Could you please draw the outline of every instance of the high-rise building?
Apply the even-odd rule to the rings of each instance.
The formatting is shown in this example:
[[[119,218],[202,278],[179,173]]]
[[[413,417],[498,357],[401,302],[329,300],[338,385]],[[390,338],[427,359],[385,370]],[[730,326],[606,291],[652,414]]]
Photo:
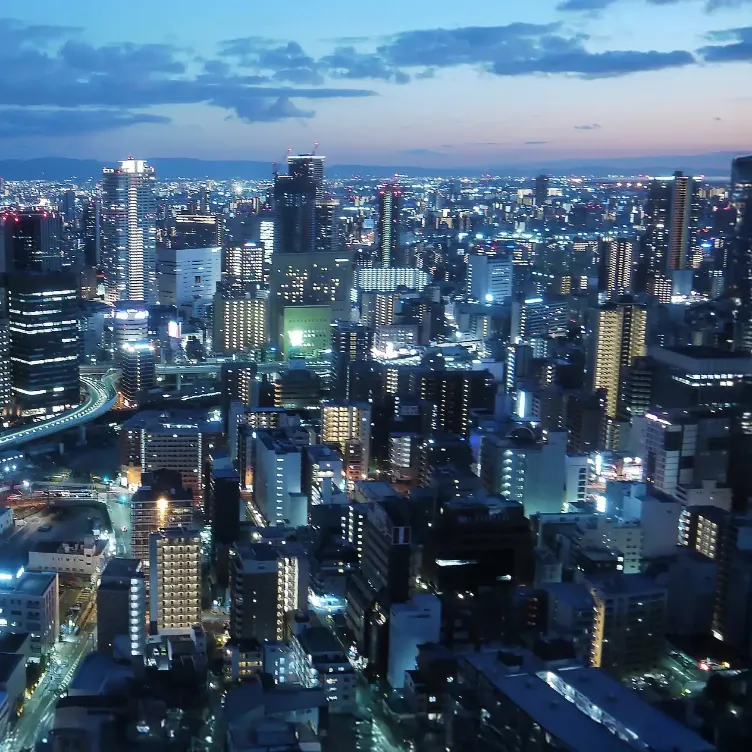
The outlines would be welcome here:
[[[90,199],[83,208],[82,217],[82,230],[84,250],[84,262],[87,267],[96,267],[100,264],[101,246],[101,202],[97,199]]]
[[[227,276],[243,282],[254,282],[268,284],[271,265],[271,258],[267,253],[264,244],[249,241],[241,245],[233,245],[225,249],[223,269]]]
[[[371,443],[371,405],[342,402],[327,402],[322,404],[321,412],[322,426],[321,438],[323,443],[337,445],[344,459],[344,470],[348,488],[352,490],[355,482],[367,479],[369,470]]]
[[[251,544],[239,543],[231,550],[230,567],[230,634],[232,639],[254,639],[260,642],[284,640],[285,634],[285,619],[288,614],[307,610],[309,582],[306,553],[300,545],[284,539],[270,539]]]
[[[592,318],[592,391],[605,390],[605,413],[608,418],[617,418],[622,380],[626,368],[632,365],[634,359],[646,355],[646,335],[647,307],[630,302],[608,303],[593,311]]]
[[[222,277],[222,250],[220,246],[203,247],[157,248],[157,284],[159,304],[190,308],[198,301],[207,301],[211,300]]]
[[[155,178],[154,170],[142,160],[128,159],[120,163],[120,168],[104,168],[102,184],[101,233],[101,263],[105,275],[106,301],[112,303],[121,300],[142,301],[150,305],[157,301],[156,268],[156,202],[154,190]]]
[[[213,351],[218,352],[240,352],[264,348],[269,342],[267,327],[269,292],[255,283],[240,283],[233,280],[218,283],[214,297],[213,318]]]
[[[728,266],[725,272],[727,295],[739,300],[741,307],[738,329],[735,339],[741,350],[752,353],[752,155],[735,159],[732,165],[731,188],[731,200],[736,217],[733,240],[728,258]]]
[[[306,254],[315,250],[316,228],[316,203],[318,184],[313,178],[305,174],[297,175],[276,175],[274,189],[274,253],[291,254]]]
[[[301,449],[291,441],[283,431],[258,431],[256,442],[256,470],[254,478],[254,497],[258,509],[270,525],[297,527],[308,525],[308,506],[307,499],[301,492],[302,470]]]
[[[511,299],[513,291],[513,280],[514,266],[511,258],[507,257],[472,254],[468,254],[467,259],[467,278],[466,283],[468,296],[482,303],[508,303]]]
[[[349,397],[349,383],[350,363],[357,361],[366,361],[370,359],[373,347],[373,330],[361,324],[356,324],[346,321],[335,321],[331,327],[331,340],[333,379],[332,392],[345,397]]]
[[[399,258],[402,202],[402,188],[394,183],[387,183],[380,188],[378,194],[378,212],[376,234],[377,253],[383,266],[399,266]]]
[[[142,560],[116,558],[109,561],[102,573],[97,590],[97,651],[112,654],[115,646],[116,638],[121,637],[129,647],[129,654],[135,656],[143,654],[146,641],[146,583]]]
[[[43,272],[60,270],[63,261],[62,242],[62,221],[59,212],[45,210],[33,210],[29,211],[14,211],[0,214],[0,259],[4,259],[4,267],[0,261],[0,271],[38,271]]]
[[[123,344],[119,359],[122,371],[122,377],[120,383],[120,392],[127,403],[132,404],[137,403],[139,394],[156,387],[156,368],[154,346],[147,341],[127,342]]]
[[[324,169],[325,157],[313,154],[306,154],[302,155],[288,155],[287,159],[288,171],[288,175],[295,178],[306,178],[311,180],[315,183],[316,189],[316,200],[320,202],[324,200]]]
[[[28,272],[14,274],[9,277],[8,297],[11,377],[13,399],[21,416],[37,416],[57,413],[77,406],[80,402],[78,327],[78,299],[76,282],[73,274],[61,272]]]
[[[167,469],[156,473],[144,474],[141,486],[131,499],[131,552],[133,557],[139,559],[148,567],[150,560],[150,536],[164,528],[189,526],[193,523],[194,511],[194,499],[191,490],[181,487],[179,473]]]
[[[539,207],[544,205],[548,198],[550,181],[548,175],[540,175],[536,177],[534,191],[535,204]]]
[[[201,540],[198,530],[189,528],[169,527],[153,533],[149,537],[150,619],[152,630],[185,629],[201,623]]]
[[[645,670],[660,661],[665,649],[665,638],[667,619],[667,594],[665,589],[650,578],[640,574],[618,574],[609,578],[589,583],[589,588],[595,603],[595,615],[590,660],[591,666],[603,668],[609,672],[619,675]]]
[[[547,302],[542,297],[535,297],[512,303],[511,320],[511,336],[514,343],[532,338],[560,337],[567,333],[569,321],[569,302],[565,300],[554,300]]]
[[[671,292],[678,292],[684,285],[680,272],[691,269],[691,246],[699,211],[699,184],[691,177],[677,171],[672,178],[657,178],[651,182],[645,210],[647,290],[664,302],[670,302]]]
[[[632,240],[625,238],[619,238],[606,241],[603,245],[603,256],[602,260],[604,275],[605,291],[611,295],[617,296],[627,294],[632,291],[632,269],[634,245]]]
[[[176,215],[172,220],[172,225],[164,243],[175,250],[194,248],[222,247],[224,239],[224,219],[221,215],[183,213]]]

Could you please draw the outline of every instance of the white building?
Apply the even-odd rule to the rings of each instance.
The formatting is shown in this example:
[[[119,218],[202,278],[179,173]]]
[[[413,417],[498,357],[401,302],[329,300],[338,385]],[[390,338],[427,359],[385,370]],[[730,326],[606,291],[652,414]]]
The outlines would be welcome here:
[[[514,266],[511,258],[490,256],[486,255],[470,254],[467,258],[467,293],[469,297],[482,303],[492,303],[499,304],[508,302],[512,298],[513,288],[513,274]]]
[[[283,434],[272,431],[258,431],[256,442],[256,474],[254,480],[254,498],[258,508],[270,525],[297,527],[307,525],[307,503],[301,503],[301,484],[302,458],[300,449]]]
[[[367,267],[355,266],[355,285],[353,289],[354,296],[359,292],[393,292],[401,288],[416,291],[422,291],[431,281],[430,275],[424,270],[406,267]]]
[[[82,575],[91,578],[92,582],[96,581],[103,571],[107,561],[107,541],[99,540],[89,537],[82,542],[65,543],[51,542],[47,544],[43,542],[37,543],[29,553],[27,571],[52,571],[60,573]]]
[[[47,655],[57,642],[59,631],[58,575],[54,572],[26,572],[23,567],[14,572],[0,572],[0,636],[9,633],[28,632],[31,636],[30,646],[31,660],[40,661],[41,657]]]
[[[0,506],[0,535],[2,535],[8,530],[14,528],[15,524],[15,516],[12,508],[8,507]]]
[[[167,528],[151,534],[149,542],[150,546],[150,621],[158,630],[185,629],[201,623],[201,541],[198,531],[184,528]]]
[[[547,303],[541,298],[529,298],[522,302],[512,302],[511,337],[513,343],[539,337],[554,337],[563,336],[567,331],[569,316],[568,301],[558,301]]]
[[[441,622],[441,602],[435,594],[422,593],[414,596],[409,602],[394,604],[390,608],[389,632],[388,682],[393,689],[404,689],[405,671],[415,670],[419,644],[436,643],[440,642]]]
[[[633,484],[629,494],[624,497],[622,516],[625,520],[639,520],[642,531],[642,559],[648,560],[660,557],[670,556],[675,553],[680,518],[685,507],[681,502],[665,496],[656,496],[649,493],[643,484]]]
[[[356,706],[356,693],[357,677],[355,671],[339,641],[327,627],[312,627],[293,637],[291,643],[291,658],[294,670],[300,683],[306,688],[323,688],[328,701],[330,713],[352,713]]]
[[[142,301],[150,305],[155,303],[157,298],[156,271],[156,199],[154,190],[155,180],[154,169],[141,160],[130,159],[120,162],[120,168],[104,168],[102,183],[101,228],[101,266],[105,275],[106,302],[113,303],[119,300]]]
[[[216,291],[217,283],[221,281],[222,265],[222,250],[219,246],[205,248],[185,248],[181,249],[161,248],[157,249],[157,276],[159,300],[161,304],[183,307],[192,307],[196,301],[202,300],[207,301],[212,299]]]
[[[588,455],[584,453],[579,454],[567,454],[565,458],[565,475],[564,508],[566,512],[568,504],[583,503],[587,500],[588,463]]]

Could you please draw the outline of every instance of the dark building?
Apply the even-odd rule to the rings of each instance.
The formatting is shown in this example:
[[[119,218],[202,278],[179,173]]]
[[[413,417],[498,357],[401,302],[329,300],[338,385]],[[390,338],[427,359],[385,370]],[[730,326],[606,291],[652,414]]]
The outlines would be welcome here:
[[[274,187],[274,253],[293,254],[310,253],[315,249],[316,229],[316,216],[317,182],[310,176],[302,175],[277,175]]]
[[[77,406],[80,401],[78,350],[78,297],[75,275],[68,273],[25,272],[10,275],[8,287],[11,377],[12,393],[17,409],[22,416],[36,416],[56,413]]]
[[[342,398],[349,398],[349,386],[350,364],[356,361],[370,361],[373,344],[373,330],[366,326],[345,321],[335,321],[332,325],[332,362],[333,378],[331,386],[332,392]]]
[[[4,261],[4,267],[0,267],[0,271],[34,271],[43,272],[60,270],[62,263],[62,248],[61,244],[62,222],[59,212],[43,210],[8,212],[0,216],[0,265]]]
[[[538,175],[535,180],[534,197],[536,206],[542,206],[547,202],[550,181],[548,175]]]
[[[222,215],[200,214],[186,214],[177,214],[173,220],[166,239],[162,242],[172,249],[203,248],[222,246],[224,238],[224,220]]]
[[[130,649],[127,655],[139,655],[143,653],[146,639],[146,581],[141,559],[114,558],[104,568],[97,590],[97,650],[112,655],[116,638],[120,638]]]
[[[422,559],[422,579],[438,592],[463,591],[477,593],[480,589],[508,579],[517,584],[527,584],[532,581],[534,540],[530,525],[519,502],[491,498],[478,501],[457,500],[444,504],[425,535]]]
[[[376,234],[377,253],[383,266],[397,266],[400,262],[399,254],[400,244],[401,217],[402,203],[402,189],[397,184],[387,183],[378,190],[378,212]]]
[[[237,541],[240,534],[240,478],[228,455],[221,451],[214,451],[207,461],[206,476],[204,488],[204,506],[206,518],[211,527],[214,550],[219,546],[228,546]]]

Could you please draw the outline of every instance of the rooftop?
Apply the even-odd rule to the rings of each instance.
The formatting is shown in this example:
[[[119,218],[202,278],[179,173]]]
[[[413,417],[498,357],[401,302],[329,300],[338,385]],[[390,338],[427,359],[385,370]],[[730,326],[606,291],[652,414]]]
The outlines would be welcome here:
[[[342,654],[343,660],[347,660],[344,654],[344,650],[340,642],[330,630],[326,627],[311,627],[303,632],[298,638],[301,645],[306,652],[313,655],[322,653],[331,654],[337,653]]]
[[[631,594],[638,595],[649,593],[665,593],[665,588],[657,583],[653,578],[640,574],[631,574],[615,573],[602,578],[593,578],[589,584],[602,594],[607,596],[612,595],[627,595]]]
[[[119,578],[128,578],[140,575],[143,575],[143,566],[140,559],[112,558],[107,564],[102,574],[103,580],[108,577]]]
[[[44,595],[50,587],[54,586],[57,580],[57,574],[53,572],[24,572],[21,576],[13,580],[4,581],[0,582],[0,590],[7,592],[13,592],[17,594],[35,597],[40,597]]]
[[[549,593],[550,597],[560,602],[564,603],[572,609],[581,610],[594,609],[594,602],[592,596],[583,583],[565,582],[559,583],[547,583],[543,588]]]

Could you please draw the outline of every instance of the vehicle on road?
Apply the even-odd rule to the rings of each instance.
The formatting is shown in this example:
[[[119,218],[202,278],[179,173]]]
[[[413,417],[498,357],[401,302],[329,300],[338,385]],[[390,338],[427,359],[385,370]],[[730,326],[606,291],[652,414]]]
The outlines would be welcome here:
[[[128,529],[126,525],[123,525],[121,529],[121,530],[123,533],[127,532]]]
[[[44,524],[44,525],[39,526],[38,531],[43,533],[48,532],[52,530],[52,526],[48,524]]]

